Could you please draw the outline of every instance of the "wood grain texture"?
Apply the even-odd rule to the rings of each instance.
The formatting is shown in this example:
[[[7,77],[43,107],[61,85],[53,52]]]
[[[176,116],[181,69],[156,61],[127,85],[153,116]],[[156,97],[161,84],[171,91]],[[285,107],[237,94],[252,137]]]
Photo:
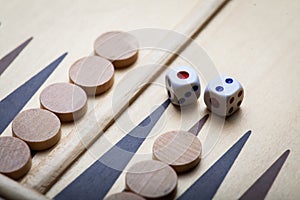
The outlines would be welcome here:
[[[27,81],[12,92],[3,99],[0,102],[0,114],[1,118],[0,125],[0,134],[2,133],[14,118],[22,109],[28,102],[37,91],[40,87],[48,78],[53,72],[65,57],[68,53],[65,53],[58,58],[39,72]]]
[[[215,195],[217,191],[222,183],[225,177],[231,168],[238,156],[248,139],[252,131],[249,131],[242,136],[233,146],[222,155],[222,157],[217,160],[204,174],[185,191],[178,199],[212,199]]]
[[[239,199],[242,200],[261,199],[265,199],[275,180],[282,167],[289,155],[290,151],[291,150],[287,150],[265,171],[262,175]]]
[[[26,143],[19,139],[14,137],[4,136],[5,137],[0,137],[0,156],[1,160],[0,165],[0,173],[4,174],[9,177],[14,179],[18,179],[26,174],[29,170],[31,166],[31,159],[30,150]]]
[[[50,152],[48,156],[35,167],[29,173],[22,182],[26,186],[31,187],[43,193],[44,193],[56,182],[58,178],[88,147],[92,145],[125,109],[127,108],[128,102],[132,102],[139,96],[141,92],[145,90],[148,84],[160,75],[165,68],[164,66],[171,60],[172,60],[174,55],[170,55],[167,51],[155,59],[154,63],[157,64],[156,68],[149,68],[142,73],[138,78],[131,82],[134,87],[128,86],[128,90],[121,96],[114,96],[116,106],[113,112],[111,107],[102,108],[101,104],[89,113],[85,119],[79,122],[74,130],[68,134],[54,150]],[[174,31],[178,31],[187,36],[185,40],[181,41],[181,40],[166,44],[168,48],[173,51],[175,55],[189,42],[187,38],[191,37],[199,31],[203,26],[224,3],[227,0],[215,0],[198,5],[184,21],[182,21]],[[76,133],[80,133],[80,139],[78,136]],[[128,101],[124,101],[124,99],[128,99]]]
[[[239,79],[245,88],[245,98],[240,110],[225,121],[221,129],[215,129],[222,122],[212,114],[199,135],[203,145],[203,155],[201,164],[188,174],[179,177],[177,197],[181,195],[222,155],[247,130],[252,129],[253,133],[223,181],[214,197],[215,200],[238,199],[255,182],[286,149],[291,149],[289,156],[266,196],[266,200],[279,199],[300,199],[300,173],[299,169],[300,157],[300,111],[300,95],[296,95],[299,88],[300,16],[300,2],[293,0],[250,0],[248,1],[229,1],[194,39],[195,43],[202,46],[213,61],[220,74],[229,74]],[[197,2],[209,3],[205,0],[179,0],[175,2],[171,0],[160,1],[134,0],[130,3],[120,0],[102,1],[104,0],[76,1],[69,0],[61,1],[12,1],[1,2],[0,10],[1,26],[0,55],[4,55],[18,43],[32,35],[36,37],[0,77],[0,97],[4,97],[27,80],[61,52],[68,50],[69,54],[49,78],[43,88],[52,83],[68,81],[68,70],[75,60],[92,54],[94,40],[102,33],[112,30],[120,30],[129,31],[153,27],[170,30],[187,15]],[[74,180],[98,158],[133,128],[167,97],[164,89],[157,84],[151,84],[147,89],[105,133],[73,165],[69,166],[47,193],[48,197],[54,197],[64,188]],[[151,159],[152,144],[158,134],[176,129],[188,130],[199,118],[208,112],[203,101],[203,94],[201,94],[198,105],[186,115],[170,106],[151,133],[149,138],[143,143],[129,164],[146,158]],[[137,62],[131,67],[116,71],[114,86],[106,93],[88,101],[90,110],[97,103],[109,102],[118,87],[119,81],[131,71],[145,64],[155,63],[144,58],[150,50],[140,50]],[[119,192],[124,189],[124,172],[119,176],[107,194]],[[39,90],[28,102],[24,109],[39,107]],[[37,153],[33,159],[33,167],[47,157],[49,151]],[[70,122],[62,125],[62,137],[66,136],[74,126]],[[178,57],[169,67],[193,64]],[[215,145],[209,149],[209,136],[217,136]],[[210,77],[203,76],[200,69],[200,79],[205,86]],[[191,52],[191,44],[181,53],[192,53],[197,57],[197,51]],[[8,126],[2,134],[11,136],[11,127]],[[164,73],[155,82],[163,83]],[[195,65],[204,69],[206,65]],[[16,31],[18,27],[22,27],[22,31]]]
[[[75,120],[80,118],[86,113],[87,109],[87,96],[83,89],[78,86],[68,83],[56,83],[46,87],[40,94],[40,102],[41,108],[48,110],[52,112],[57,115],[59,119],[63,122],[67,122]]]
[[[185,172],[190,170],[199,164],[201,158],[202,146],[200,140],[194,134],[184,131],[172,131],[165,133],[158,137],[155,141],[153,145],[153,157],[158,160],[167,164],[174,168],[175,172]]]
[[[121,193],[116,193],[107,197],[107,198],[104,199],[106,200],[144,200],[144,198],[133,193],[129,192],[119,192]]]
[[[22,112],[16,116],[12,123],[12,132],[14,136],[26,142],[32,150],[44,150],[49,148],[56,144],[59,140],[61,136],[61,124],[59,118],[54,114],[49,111],[40,109],[30,109]]]
[[[300,111],[299,96],[294,93],[298,89],[300,68],[298,67],[299,59],[299,45],[293,45],[300,39],[300,35],[295,33],[300,31],[299,10],[300,2],[290,1],[286,2],[265,0],[261,1],[252,1],[245,3],[232,1],[209,25],[208,27],[197,40],[213,58],[220,71],[238,78],[242,82],[245,89],[245,97],[241,110],[229,119],[225,125],[223,133],[227,135],[222,138],[222,147],[225,141],[233,141],[233,135],[239,130],[246,130],[247,126],[254,131],[249,142],[244,148],[238,163],[231,170],[219,189],[215,197],[217,199],[237,199],[252,185],[278,156],[287,149],[291,149],[291,154],[282,169],[285,173],[280,173],[265,199],[300,199],[300,187],[299,154],[300,150],[299,129]],[[272,11],[266,8],[272,4]],[[240,177],[248,177],[240,181]]]
[[[129,132],[119,141],[106,152],[99,158],[88,168],[70,184],[55,197],[57,200],[81,198],[96,199],[100,198],[101,199],[105,197],[112,186],[119,177],[134,155],[147,138],[154,127],[160,119],[165,111],[168,107],[171,101],[166,100],[148,116]]]
[[[50,200],[47,197],[41,194],[40,194],[35,191],[25,187],[20,184],[1,174],[0,175],[0,200],[2,196],[4,199],[15,200],[13,199],[32,200]]]
[[[75,84],[79,86],[85,90],[88,95],[97,95],[101,94],[105,92],[113,86],[114,80],[114,68],[110,61],[100,57],[96,56],[85,57],[80,59],[73,64],[70,68],[69,73],[70,82]]]
[[[127,189],[137,194],[149,199],[170,199],[174,198],[176,192],[177,184],[177,176],[175,171],[165,163],[159,161],[149,160],[145,160],[147,161],[142,161],[135,164],[130,168],[129,168],[125,178],[126,184]]]
[[[99,36],[96,40],[94,44],[94,50],[96,55],[103,57],[111,61],[116,68],[120,68],[127,67],[134,63],[137,60],[138,56],[138,51],[139,45],[137,39],[132,35],[128,33],[119,31],[110,31],[112,32],[107,32]]]

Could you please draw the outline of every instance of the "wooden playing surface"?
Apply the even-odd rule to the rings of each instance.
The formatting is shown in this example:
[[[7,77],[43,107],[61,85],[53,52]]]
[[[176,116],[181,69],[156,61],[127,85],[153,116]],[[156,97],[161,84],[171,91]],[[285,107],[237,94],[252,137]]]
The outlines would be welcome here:
[[[188,174],[179,175],[177,197],[183,193],[249,129],[253,132],[216,193],[214,199],[238,199],[262,175],[283,152],[290,148],[290,153],[267,195],[265,199],[300,199],[300,173],[300,106],[299,102],[300,46],[300,2],[292,0],[269,0],[251,1],[236,0],[228,2],[195,38],[195,43],[201,45],[214,63],[219,73],[234,76],[244,85],[245,96],[240,110],[225,121],[215,116],[211,116],[198,135],[203,144],[202,158],[199,166]],[[65,52],[69,52],[67,56],[26,105],[24,109],[39,107],[39,96],[43,88],[53,83],[69,81],[68,74],[69,68],[76,60],[93,54],[93,45],[96,38],[104,32],[115,30],[129,31],[146,28],[173,29],[190,11],[199,2],[195,0],[175,1],[155,1],[133,0],[129,2],[120,0],[104,1],[8,1],[0,0],[0,57],[2,57],[30,37],[35,37],[6,70],[0,75],[0,98],[2,99],[38,72]],[[53,198],[110,148],[168,98],[164,86],[164,72],[147,89],[100,138],[97,142],[76,161],[51,188],[46,194],[49,198]],[[181,111],[170,105],[124,171],[138,161],[152,158],[152,146],[155,139],[159,134],[169,131],[179,129],[187,130],[208,112],[203,100],[203,92],[209,78],[203,77],[201,73],[202,93],[197,106],[192,109]],[[104,95],[87,100],[89,111],[98,103],[103,103],[103,109],[107,104],[112,104],[115,93],[123,87],[125,82],[134,77],[140,67],[151,63],[151,59],[145,57],[150,49],[140,50],[137,62],[129,68],[116,70],[114,86]],[[107,194],[111,194],[123,191],[125,187],[125,174],[123,172]],[[39,162],[47,157],[50,150],[34,154],[31,167],[37,166]],[[62,125],[62,137],[66,136],[77,124],[68,123]],[[178,58],[169,67],[190,64],[182,58]],[[10,124],[1,136],[12,135]],[[213,145],[205,145],[207,138],[214,138]]]

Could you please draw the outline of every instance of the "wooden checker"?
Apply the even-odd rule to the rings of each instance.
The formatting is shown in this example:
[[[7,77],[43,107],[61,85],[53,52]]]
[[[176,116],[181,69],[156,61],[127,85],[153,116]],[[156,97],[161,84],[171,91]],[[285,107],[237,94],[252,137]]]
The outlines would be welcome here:
[[[0,165],[0,173],[4,174],[9,177],[14,179],[18,179],[26,174],[29,170],[31,166],[31,159],[30,150],[26,143],[18,138],[7,136],[4,137],[0,137],[0,156],[1,160]]]
[[[119,68],[126,67],[132,64],[137,60],[138,56],[138,42],[136,38],[132,35],[128,33],[119,31],[110,31],[112,32],[107,32],[99,36],[96,40],[94,44],[94,50],[96,55],[103,57],[111,61],[116,68]]]
[[[130,168],[129,168],[125,178],[126,182],[126,186],[128,190],[133,192],[146,198],[153,199],[165,199],[172,198],[176,194],[177,182],[177,176],[175,171],[170,167],[166,164],[159,161],[151,160],[142,161],[135,164]]]
[[[116,193],[111,195],[104,199],[107,200],[144,200],[144,198],[133,193],[129,192],[119,192],[121,193]]]
[[[153,157],[158,160],[163,162],[173,167],[176,172],[184,172],[189,170],[195,167],[200,162],[200,158],[202,149],[201,143],[197,136],[189,132],[183,131],[172,131],[165,133],[158,137],[155,141],[153,145]]]
[[[140,72],[145,72],[143,66],[156,63],[162,52],[161,44],[174,44],[175,40],[153,31],[153,27],[185,35],[185,28],[196,22],[200,24],[205,23],[191,38],[192,42],[186,45],[179,54],[166,65],[166,69],[178,66],[188,66],[199,67],[199,77],[204,86],[215,76],[205,74],[215,68],[219,74],[227,74],[236,78],[243,84],[246,95],[238,112],[223,121],[212,114],[198,135],[203,145],[201,163],[188,173],[178,176],[178,186],[175,200],[192,190],[196,198],[209,192],[211,199],[239,199],[253,193],[258,193],[265,199],[300,199],[300,173],[299,169],[300,141],[299,105],[300,97],[297,93],[300,82],[299,54],[300,50],[299,1],[292,0],[280,1],[267,0],[235,1],[227,1],[207,22],[203,17],[198,21],[193,13],[207,13],[208,9],[216,9],[214,2],[226,2],[222,0],[178,0],[175,7],[172,0],[160,1],[158,10],[157,2],[134,0],[130,3],[120,0],[102,2],[98,0],[84,1],[37,1],[29,0],[20,2],[6,1],[0,6],[0,27],[1,31],[0,44],[0,68],[6,70],[0,76],[0,125],[1,136],[11,136],[11,122],[16,115],[27,108],[39,108],[39,96],[43,88],[58,82],[67,82],[69,67],[77,60],[92,53],[94,40],[102,33],[113,30],[120,30],[133,33],[139,40],[139,57],[134,67],[116,70],[114,87],[108,92],[96,98],[89,98],[89,105],[104,105],[98,107],[96,116],[97,126],[92,126],[84,115],[81,121],[86,121],[87,126],[82,126],[82,131],[94,127],[94,134],[100,131],[104,124],[102,116],[109,111],[116,111],[108,107],[121,89],[125,92],[134,88],[133,84],[121,84],[123,80],[129,80]],[[139,93],[136,99],[125,111],[99,138],[85,153],[78,153],[77,148],[69,150],[77,160],[62,170],[42,170],[42,162],[51,169],[56,165],[60,167],[66,163],[66,159],[60,155],[52,159],[50,152],[57,152],[57,146],[48,151],[36,152],[32,159],[33,165],[29,173],[24,178],[31,180],[24,184],[23,179],[20,183],[35,190],[43,192],[47,197],[55,198],[87,170],[93,165],[91,172],[100,171],[100,177],[107,177],[104,182],[94,176],[86,177],[87,181],[75,184],[87,199],[91,193],[85,192],[89,187],[93,187],[93,195],[104,197],[121,191],[125,188],[124,172],[114,173],[114,167],[106,172],[106,164],[99,171],[98,159],[116,144],[159,105],[166,100],[167,95],[164,89],[164,76],[166,71],[162,71],[143,93]],[[202,94],[197,104],[186,112],[175,109],[170,105],[144,141],[136,145],[130,139],[122,143],[122,147],[129,147],[131,158],[129,165],[141,159],[151,159],[153,143],[158,135],[173,130],[189,130],[193,124],[208,113]],[[77,136],[69,137],[79,128],[72,123],[62,123],[62,139],[68,141],[74,146],[82,145]],[[252,131],[246,143],[239,145],[239,156],[223,156],[248,130]],[[194,51],[194,45],[202,47],[215,65],[209,65],[200,51]],[[32,36],[31,42],[21,51],[12,51]],[[75,186],[75,190],[69,190],[75,197],[79,196]],[[284,154],[285,162],[275,162]],[[16,31],[16,25],[22,24],[22,31]],[[152,57],[145,56],[152,50],[156,52]],[[123,162],[122,168],[128,169],[122,159],[115,159]],[[190,60],[188,55],[193,55],[197,61]],[[133,152],[130,146],[140,147]],[[276,173],[272,170],[274,165],[278,168]],[[70,146],[65,143],[67,153]],[[3,63],[11,63],[3,68]],[[116,157],[106,157],[108,161]],[[162,43],[158,37],[165,39]],[[138,37],[141,32],[146,34]],[[137,136],[134,141],[139,141]]]
[[[73,84],[67,83],[57,83],[50,85],[43,90],[40,95],[40,102],[41,108],[46,109],[52,112],[57,115],[62,122],[72,121],[81,117],[86,113],[87,109],[87,96],[83,89]]]
[[[26,142],[32,150],[44,150],[49,148],[56,144],[59,140],[61,135],[61,124],[59,118],[54,114],[49,111],[41,109],[30,109],[24,111],[17,115],[12,124],[12,129],[13,135]]]
[[[113,85],[114,81],[114,68],[110,61],[100,57],[96,56],[88,56],[90,57],[85,57],[77,61],[70,67],[69,74],[70,83],[71,82],[79,86],[85,90],[88,95],[97,95],[103,93],[109,89]]]

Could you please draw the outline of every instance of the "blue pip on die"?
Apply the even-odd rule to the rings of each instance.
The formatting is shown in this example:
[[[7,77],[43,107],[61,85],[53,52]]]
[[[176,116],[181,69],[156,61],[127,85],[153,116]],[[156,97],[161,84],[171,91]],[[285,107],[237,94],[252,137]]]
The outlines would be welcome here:
[[[198,97],[199,98],[201,91],[201,87],[199,78],[196,71],[193,68],[185,66],[178,66],[168,71],[165,77],[166,87],[169,99],[174,105],[183,106],[189,105],[197,102]]]
[[[223,117],[232,115],[232,114],[238,110],[243,100],[244,94],[244,90],[242,86],[239,81],[232,77],[228,76],[222,75],[210,81],[207,86],[204,93],[204,101],[210,111],[218,115]]]

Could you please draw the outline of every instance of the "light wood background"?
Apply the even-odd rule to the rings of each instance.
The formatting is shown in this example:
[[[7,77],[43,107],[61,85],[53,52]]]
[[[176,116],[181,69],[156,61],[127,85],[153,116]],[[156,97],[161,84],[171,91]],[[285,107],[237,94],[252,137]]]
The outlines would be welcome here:
[[[240,111],[225,121],[213,117],[207,123],[199,136],[205,147],[205,141],[209,134],[216,134],[216,145],[204,150],[204,156],[199,166],[191,173],[180,176],[177,196],[181,194],[200,176],[243,134],[249,130],[254,131],[216,194],[215,199],[236,199],[242,195],[267,168],[288,148],[292,151],[268,194],[267,199],[300,199],[300,193],[300,105],[299,101],[300,71],[300,1],[290,0],[233,0],[226,5],[194,40],[204,48],[220,73],[235,76],[245,87],[245,98]],[[51,83],[68,81],[68,71],[71,64],[80,58],[92,54],[94,40],[102,33],[112,30],[130,31],[142,28],[152,28],[171,29],[183,19],[198,2],[197,0],[159,1],[134,0],[78,1],[43,1],[0,0],[0,58],[31,36],[35,37],[14,62],[0,77],[0,98],[3,98],[41,69],[66,51],[69,53],[57,69],[30,101],[24,109],[39,107],[38,99],[41,90]],[[136,125],[167,98],[163,85],[163,73],[128,109],[117,121],[60,179],[47,193],[47,197],[53,197],[71,182],[109,148]],[[138,160],[150,159],[153,141],[159,133],[181,128],[186,130],[207,112],[201,94],[197,108],[192,111],[182,114],[171,105],[160,121],[130,163],[129,167]],[[150,62],[142,59],[150,50],[142,50],[137,63],[128,69],[116,71],[116,81],[112,89],[106,94],[95,99],[89,99],[89,110],[98,102],[110,103],[121,79],[133,72],[139,67]],[[122,191],[125,185],[124,174],[122,174],[111,189],[109,194]],[[34,167],[47,155],[47,151],[36,154],[33,160]],[[65,124],[62,128],[63,137],[70,132],[75,124]],[[181,58],[177,58],[169,67],[188,64]],[[11,135],[10,125],[2,135]],[[202,90],[207,83],[203,78]]]

